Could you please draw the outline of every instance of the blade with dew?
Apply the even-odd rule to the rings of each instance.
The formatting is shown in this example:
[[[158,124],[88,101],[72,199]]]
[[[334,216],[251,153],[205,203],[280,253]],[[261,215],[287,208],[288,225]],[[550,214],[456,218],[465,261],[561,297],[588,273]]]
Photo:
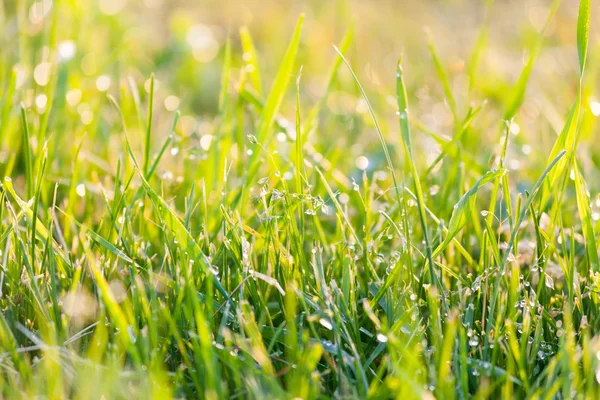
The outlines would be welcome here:
[[[578,136],[577,131],[582,102],[582,95],[583,75],[585,67],[589,37],[590,11],[590,0],[581,0],[579,10],[577,25],[577,45],[579,57],[579,79],[575,101],[568,115],[563,128],[552,149],[549,159],[554,159],[559,152],[564,151],[569,151],[574,152],[576,148]],[[568,168],[568,161],[574,158],[570,157],[568,159],[564,159],[551,174],[549,178],[550,187],[556,186],[562,174]],[[545,191],[542,195],[542,201],[541,206],[544,206],[550,195],[549,191]]]
[[[533,187],[519,214],[519,218],[516,222],[511,233],[507,248],[505,252],[494,284],[492,297],[486,326],[485,345],[485,350],[489,349],[489,334],[494,321],[495,308],[499,291],[500,291],[500,281],[503,275],[506,264],[515,244],[515,240],[522,224],[526,216],[530,206],[551,171],[566,153],[566,151],[561,151],[546,168],[536,182]]]
[[[144,173],[141,169],[131,147],[127,134],[123,117],[121,110],[116,101],[112,96],[108,96],[110,100],[120,115],[123,126],[127,150],[132,160],[134,167],[140,178],[145,191],[156,207],[165,223],[169,221],[170,227],[180,244],[187,244],[189,249],[192,250],[194,255],[199,257],[203,268],[206,274],[212,276],[215,286],[220,293],[227,301],[232,302],[227,292],[218,279],[209,271],[210,263],[197,242],[186,228],[181,220],[162,197],[157,194],[146,179]]]
[[[300,35],[304,19],[303,13],[299,19],[287,49],[261,113],[260,120],[257,130],[257,142],[265,146],[270,140],[270,133],[277,113],[282,102],[290,80],[295,62],[300,40]],[[248,164],[248,172],[246,182],[251,182],[258,171],[260,165],[259,161],[261,152],[258,150],[252,154]]]
[[[420,223],[423,230],[423,234],[425,242],[427,260],[429,264],[431,278],[432,282],[436,285],[442,300],[444,311],[446,314],[449,310],[446,300],[446,296],[440,279],[435,270],[433,259],[433,254],[426,221],[425,202],[422,190],[418,171],[413,153],[408,115],[408,103],[406,89],[404,82],[404,74],[402,66],[402,59],[397,63],[397,99],[399,111],[399,117],[402,140],[410,171],[413,180],[415,192],[417,199]]]
[[[588,190],[582,175],[576,162],[573,165],[574,169],[577,204],[580,218],[582,225],[583,234],[585,241],[585,245],[589,261],[591,268],[594,272],[598,272],[599,267],[598,250],[594,230]]]
[[[476,182],[460,199],[455,205],[452,215],[449,222],[448,231],[444,240],[435,250],[433,253],[434,258],[441,254],[459,232],[466,224],[470,215],[478,190],[484,185],[495,180],[497,178],[503,176],[507,171],[503,169],[499,169],[494,171],[489,171]]]
[[[252,85],[257,93],[261,96],[263,93],[257,54],[251,34],[247,27],[244,26],[240,28],[239,34],[243,52],[243,58],[246,65],[246,73],[249,75]]]

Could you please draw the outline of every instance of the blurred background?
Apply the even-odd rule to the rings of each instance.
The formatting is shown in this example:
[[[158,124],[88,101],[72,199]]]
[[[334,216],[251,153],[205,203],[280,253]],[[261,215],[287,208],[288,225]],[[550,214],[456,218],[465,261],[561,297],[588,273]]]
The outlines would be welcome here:
[[[513,89],[536,43],[552,4],[549,0],[448,1],[334,0],[329,1],[223,0],[184,1],[150,0],[74,0],[6,1],[0,4],[0,86],[3,109],[0,133],[0,164],[7,175],[18,176],[22,163],[12,158],[19,144],[18,103],[23,102],[29,110],[30,123],[37,127],[47,124],[46,137],[52,135],[53,161],[48,175],[59,181],[70,175],[71,147],[83,139],[82,153],[101,170],[113,172],[121,152],[116,116],[104,94],[111,94],[119,99],[133,87],[139,88],[140,104],[146,104],[150,73],[156,73],[155,115],[156,151],[168,133],[175,109],[182,110],[176,133],[182,144],[171,151],[172,159],[161,165],[161,173],[177,173],[180,161],[190,156],[201,161],[210,146],[218,105],[226,37],[231,36],[233,56],[230,91],[234,92],[245,61],[239,38],[240,27],[247,27],[255,42],[264,90],[267,94],[299,15],[305,12],[306,18],[295,72],[302,66],[301,103],[305,111],[315,104],[326,91],[328,73],[337,56],[333,47],[353,25],[356,36],[346,55],[366,90],[391,146],[399,144],[395,94],[396,61],[403,55],[413,128],[423,167],[429,166],[441,150],[439,137],[452,137],[454,130],[453,117],[427,43],[431,38],[445,72],[461,119],[470,107],[485,105],[462,141],[463,148],[482,169],[489,167],[500,146],[502,119]],[[578,1],[564,0],[547,27],[522,106],[515,117],[507,165],[513,172],[534,171],[523,179],[530,182],[543,166],[575,96],[577,80],[576,24]],[[383,166],[383,156],[367,107],[344,65],[327,99],[319,131],[307,138],[311,146],[360,178],[360,169],[354,165],[358,157],[368,157],[370,170]],[[590,56],[586,80],[585,110],[591,117],[600,114],[599,94],[595,86],[598,70],[598,30],[593,22],[597,20],[599,10],[593,9]],[[280,113],[292,121],[295,109],[293,88],[291,84]],[[589,128],[583,141],[591,150],[600,145],[589,139],[597,129]],[[595,151],[590,151],[582,160],[595,173]],[[11,93],[11,80],[15,81],[15,93]]]

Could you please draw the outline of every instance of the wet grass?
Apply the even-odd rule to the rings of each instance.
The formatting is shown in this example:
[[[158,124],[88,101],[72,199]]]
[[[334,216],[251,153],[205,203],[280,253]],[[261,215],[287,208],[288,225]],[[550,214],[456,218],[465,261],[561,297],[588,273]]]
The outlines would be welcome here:
[[[494,5],[490,2],[464,71],[465,90],[460,92],[430,30],[424,45],[433,65],[433,85],[445,105],[448,122],[438,133],[421,120],[420,99],[399,53],[394,86],[373,94],[350,56],[357,29],[352,23],[329,53],[331,66],[322,73],[322,91],[314,101],[298,53],[303,51],[304,15],[299,17],[275,74],[264,73],[251,29],[227,32],[216,63],[220,69],[213,110],[203,113],[166,94],[163,84],[193,85],[193,68],[178,76],[126,74],[115,65],[115,75],[99,75],[91,88],[77,67],[69,66],[70,43],[57,41],[61,16],[55,8],[46,13],[41,1],[28,19],[44,14],[39,42],[22,37],[1,51],[0,144],[2,148],[0,206],[0,397],[6,398],[335,398],[600,398],[600,352],[599,269],[597,237],[600,201],[589,193],[585,175],[598,176],[593,138],[600,106],[593,98],[599,51],[590,42],[590,0],[581,0],[572,44],[578,54],[569,108],[561,110],[562,102],[542,108],[538,129],[549,134],[551,146],[538,146],[517,124],[529,97],[527,89],[560,4],[554,0],[536,37],[527,42],[522,71],[513,85],[500,86],[487,104],[481,100],[486,78],[477,68],[485,56]],[[341,87],[353,95],[357,105],[346,116],[330,112],[344,102]],[[5,21],[22,21],[25,1],[2,13]],[[211,42],[202,29],[195,28],[202,40],[194,57],[207,57]],[[40,52],[48,59],[28,70],[25,55]],[[439,150],[431,157],[424,153],[424,137]],[[362,142],[364,153],[355,162],[353,141]],[[548,128],[557,117],[562,124],[558,132]],[[94,63],[80,55],[83,70]]]

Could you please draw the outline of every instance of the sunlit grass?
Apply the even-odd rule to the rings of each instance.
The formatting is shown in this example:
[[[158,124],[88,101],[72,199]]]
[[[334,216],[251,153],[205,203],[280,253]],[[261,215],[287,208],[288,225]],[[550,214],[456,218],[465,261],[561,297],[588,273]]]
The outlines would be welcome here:
[[[478,22],[469,51],[445,48],[448,38],[435,33],[452,24],[440,17],[419,36],[406,27],[381,26],[379,34],[366,29],[371,18],[387,20],[390,10],[352,2],[337,2],[332,9],[306,5],[307,15],[294,8],[295,26],[275,3],[255,18],[274,26],[237,24],[237,16],[259,11],[249,5],[238,12],[224,1],[222,8],[236,23],[193,23],[194,5],[180,4],[170,13],[167,39],[155,35],[164,23],[151,24],[169,6],[161,1],[43,2],[3,3],[0,16],[6,38],[0,40],[0,327],[0,397],[5,398],[411,398],[600,398],[600,266],[598,256],[600,151],[594,141],[600,109],[596,84],[600,53],[594,31],[591,1],[581,0],[577,7],[558,1],[526,8],[532,26],[518,40],[522,63],[506,77],[488,65],[503,54],[490,44],[496,13],[507,8],[489,1],[468,3]],[[391,32],[408,41],[405,51],[394,53],[393,68],[366,58],[365,42],[381,51],[380,38]],[[317,17],[333,10],[365,12],[363,19],[347,20],[339,33]],[[460,5],[425,2],[407,9],[419,20],[425,8],[440,14]],[[572,58],[571,70],[549,65],[545,53],[561,49]],[[561,28],[571,12],[577,17],[567,36]],[[132,22],[137,12],[144,23]]]

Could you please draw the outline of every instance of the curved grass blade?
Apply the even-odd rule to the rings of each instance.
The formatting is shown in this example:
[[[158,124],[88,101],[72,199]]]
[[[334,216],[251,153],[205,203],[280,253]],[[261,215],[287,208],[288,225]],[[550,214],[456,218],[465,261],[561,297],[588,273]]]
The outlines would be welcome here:
[[[257,93],[261,96],[263,93],[257,54],[251,34],[246,26],[241,27],[239,32],[242,49],[244,53],[243,57],[244,61],[250,68],[246,68],[246,73],[249,75],[252,85]]]
[[[281,64],[262,111],[256,137],[258,142],[264,145],[271,141],[269,135],[274,122],[275,116],[278,111],[288,86],[293,70],[300,41],[300,35],[304,19],[303,13],[299,19]],[[252,181],[257,172],[259,164],[258,162],[261,152],[255,151],[249,161],[248,169],[247,182]]]
[[[150,78],[149,98],[148,103],[147,122],[146,127],[145,144],[144,149],[143,168],[143,172],[146,177],[150,163],[151,133],[152,128],[153,108],[154,92],[155,82],[155,78],[153,73]]]
[[[330,94],[338,74],[338,72],[343,60],[341,57],[336,57],[328,75],[328,81],[324,96],[320,98],[320,99],[311,110],[304,123],[304,133],[309,134],[315,129],[318,122],[318,117]],[[337,47],[338,49],[338,53],[346,54],[353,42],[354,36],[354,24],[352,24],[346,32]]]
[[[582,223],[583,234],[585,241],[585,245],[590,265],[594,272],[598,272],[599,266],[598,251],[595,236],[589,196],[586,184],[576,162],[573,165],[574,169],[577,203],[580,219]]]
[[[146,193],[152,201],[166,224],[167,220],[169,225],[175,236],[181,245],[187,244],[194,255],[200,258],[203,269],[206,274],[212,276],[215,286],[220,293],[227,301],[232,302],[227,292],[218,279],[209,271],[210,263],[199,245],[180,219],[165,200],[154,191],[144,175],[134,154],[127,135],[125,124],[121,110],[116,101],[112,96],[108,96],[110,100],[120,115],[123,126],[126,144],[128,153],[141,180]]]
[[[492,297],[486,326],[485,345],[485,350],[489,350],[489,336],[492,325],[493,326],[495,315],[495,308],[499,291],[500,291],[500,281],[504,273],[504,270],[509,256],[514,248],[515,240],[521,225],[525,218],[531,204],[545,181],[549,174],[555,166],[566,153],[563,149],[552,161],[546,168],[536,182],[533,187],[519,214],[519,217],[514,226],[505,252],[494,284]]]
[[[583,74],[587,57],[588,40],[590,19],[590,0],[581,0],[578,17],[577,28],[577,44],[579,56],[579,80],[576,98],[561,132],[554,145],[550,154],[550,159],[552,159],[561,151],[575,151],[578,139],[577,128],[581,109],[582,99],[582,94]],[[555,171],[551,173],[549,181],[551,187],[555,187],[563,171],[568,170],[568,160],[563,160]],[[549,194],[546,190],[542,197],[542,207],[545,203]]]
[[[335,50],[346,65],[350,72],[361,94],[367,105],[368,110],[376,128],[385,156],[388,168],[391,173],[398,204],[402,204],[401,199],[400,190],[391,157],[389,153],[388,147],[372,107],[364,90],[358,78],[350,65],[338,48],[334,45]]]
[[[430,268],[431,281],[436,285],[442,300],[444,310],[445,314],[449,311],[446,299],[445,291],[443,290],[442,283],[435,270],[432,249],[426,221],[425,203],[418,172],[413,152],[408,116],[408,103],[406,89],[403,76],[404,74],[400,59],[397,66],[397,99],[399,111],[399,118],[403,145],[405,153],[407,157],[411,175],[412,176],[419,213],[420,224],[423,230],[423,237],[424,237],[428,263]]]
[[[484,185],[502,176],[507,172],[503,169],[499,169],[495,171],[489,171],[482,177],[465,193],[454,207],[453,213],[449,222],[448,231],[444,240],[435,250],[433,253],[434,258],[441,254],[459,232],[466,224],[469,218],[472,217],[471,213],[474,208],[475,201],[478,190]]]
[[[580,75],[583,75],[587,57],[589,36],[591,5],[591,0],[581,0],[579,9],[577,27],[577,43],[580,71]]]
[[[21,210],[21,212],[29,221],[33,221],[34,213],[31,208],[31,205],[20,198],[15,191],[10,178],[5,177],[4,181],[0,187],[10,194]],[[36,235],[43,241],[48,240],[49,234],[43,223],[39,219],[35,226]],[[60,257],[67,265],[71,265],[68,255],[60,247],[57,243],[53,243],[53,252]]]
[[[28,123],[27,116],[24,104],[21,104],[20,108],[22,125],[23,139],[22,138],[25,165],[26,195],[26,199],[31,199],[34,194],[34,185],[35,179],[33,175],[33,157],[31,149],[30,138],[30,132]]]

